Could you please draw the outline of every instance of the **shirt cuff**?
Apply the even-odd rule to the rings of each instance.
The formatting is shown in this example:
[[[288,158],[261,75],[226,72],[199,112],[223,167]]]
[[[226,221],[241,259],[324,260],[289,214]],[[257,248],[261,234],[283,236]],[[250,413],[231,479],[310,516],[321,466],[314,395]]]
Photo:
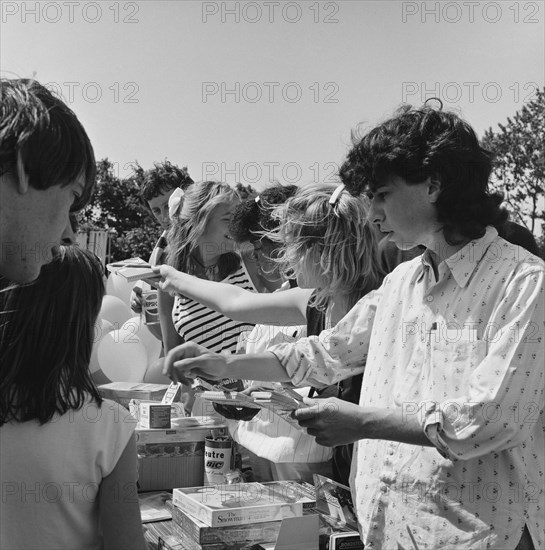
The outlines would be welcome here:
[[[425,402],[420,406],[422,407],[421,418],[423,419],[423,423],[422,427],[425,435],[441,455],[443,457],[452,460],[456,460],[456,457],[452,456],[449,449],[442,436],[443,426],[443,418],[442,413],[439,409],[437,403],[433,402]]]
[[[305,386],[310,384],[306,380],[310,374],[310,369],[306,369],[303,364],[305,358],[303,354],[296,354],[291,344],[279,344],[274,346],[274,349],[270,348],[267,351],[271,352],[277,359],[287,374],[294,386]]]

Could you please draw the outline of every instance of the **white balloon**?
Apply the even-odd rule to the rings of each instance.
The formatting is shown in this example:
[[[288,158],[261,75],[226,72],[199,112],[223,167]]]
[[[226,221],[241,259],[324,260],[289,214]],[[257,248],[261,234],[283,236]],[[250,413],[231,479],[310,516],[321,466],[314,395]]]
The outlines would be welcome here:
[[[132,335],[137,335],[140,330],[141,324],[141,320],[140,316],[133,316],[125,321],[119,330],[126,332],[125,337],[130,340]]]
[[[148,365],[149,365],[159,358],[162,347],[162,342],[153,335],[143,321],[141,316],[134,316],[123,324],[122,330],[126,330],[137,336],[144,345],[146,347],[148,359]]]
[[[118,328],[122,326],[124,322],[131,318],[132,313],[128,306],[123,303],[122,300],[115,296],[109,295],[105,295],[103,298],[99,318],[108,321],[113,324],[114,328]]]
[[[89,367],[91,373],[94,373],[101,369],[97,357],[98,346],[100,342],[104,337],[107,333],[114,329],[114,325],[110,322],[106,320],[99,317],[95,322],[95,326],[93,344],[91,357]]]
[[[105,319],[103,319],[99,317],[96,324],[94,325],[100,325],[100,334],[98,335],[99,339],[101,339],[109,332],[115,329],[115,326],[109,321]]]
[[[98,360],[100,367],[103,372],[110,380],[115,381],[142,382],[147,368],[147,352],[145,347],[137,336],[136,336],[129,330],[120,329],[112,331],[105,335],[99,344],[97,352]]]
[[[135,283],[134,281],[130,282],[123,277],[119,275],[112,271],[109,276],[106,285],[106,291],[107,295],[117,296],[127,307],[130,307],[130,298],[133,287]]]

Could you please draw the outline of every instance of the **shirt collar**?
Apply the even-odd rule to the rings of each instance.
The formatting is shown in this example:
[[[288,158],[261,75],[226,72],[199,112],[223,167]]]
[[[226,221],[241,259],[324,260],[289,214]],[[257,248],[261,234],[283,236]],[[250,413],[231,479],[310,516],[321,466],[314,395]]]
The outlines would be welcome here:
[[[460,287],[465,287],[480,261],[485,255],[489,247],[498,236],[497,230],[493,226],[488,226],[484,235],[480,238],[471,241],[443,262],[450,271],[452,275]],[[432,268],[429,249],[421,257],[424,268]],[[441,265],[438,270],[441,272]]]

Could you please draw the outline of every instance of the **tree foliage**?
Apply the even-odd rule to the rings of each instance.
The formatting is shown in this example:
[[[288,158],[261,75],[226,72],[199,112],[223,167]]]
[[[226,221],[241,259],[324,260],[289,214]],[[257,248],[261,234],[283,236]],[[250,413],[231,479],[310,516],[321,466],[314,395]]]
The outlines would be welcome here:
[[[83,211],[79,213],[80,232],[95,229],[107,229],[110,233],[110,257],[107,261],[117,261],[131,257],[138,256],[147,259],[151,252],[161,232],[160,226],[140,197],[137,179],[138,172],[128,178],[122,179],[116,176],[113,164],[106,158],[97,162],[97,170],[96,189],[91,201]]]
[[[495,153],[492,187],[504,194],[505,202],[511,213],[513,220],[525,226],[535,234],[540,225],[543,232],[545,232],[545,201],[544,197],[545,179],[545,151],[544,147],[545,125],[545,89],[537,90],[534,98],[525,105],[512,118],[508,118],[505,125],[499,124],[499,130],[494,131],[490,127],[483,139],[483,145]],[[543,247],[543,234],[540,240]]]

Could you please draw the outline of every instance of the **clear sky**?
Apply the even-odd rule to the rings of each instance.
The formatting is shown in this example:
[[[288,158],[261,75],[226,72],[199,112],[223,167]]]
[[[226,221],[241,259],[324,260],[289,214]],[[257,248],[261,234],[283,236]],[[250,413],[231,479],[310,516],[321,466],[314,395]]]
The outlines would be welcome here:
[[[543,0],[486,2],[310,1],[215,2],[178,0],[129,1],[1,1],[0,68],[4,77],[35,77],[61,93],[88,129],[98,158],[108,157],[119,169],[120,176],[127,175],[129,163],[136,160],[145,168],[165,158],[179,165],[187,165],[194,179],[219,179],[262,187],[273,177],[282,182],[302,184],[317,181],[331,181],[350,144],[350,131],[359,123],[374,124],[390,114],[402,101],[420,105],[428,96],[439,96],[447,107],[459,111],[480,133],[513,115],[544,84],[545,62],[544,29],[545,7]]]

